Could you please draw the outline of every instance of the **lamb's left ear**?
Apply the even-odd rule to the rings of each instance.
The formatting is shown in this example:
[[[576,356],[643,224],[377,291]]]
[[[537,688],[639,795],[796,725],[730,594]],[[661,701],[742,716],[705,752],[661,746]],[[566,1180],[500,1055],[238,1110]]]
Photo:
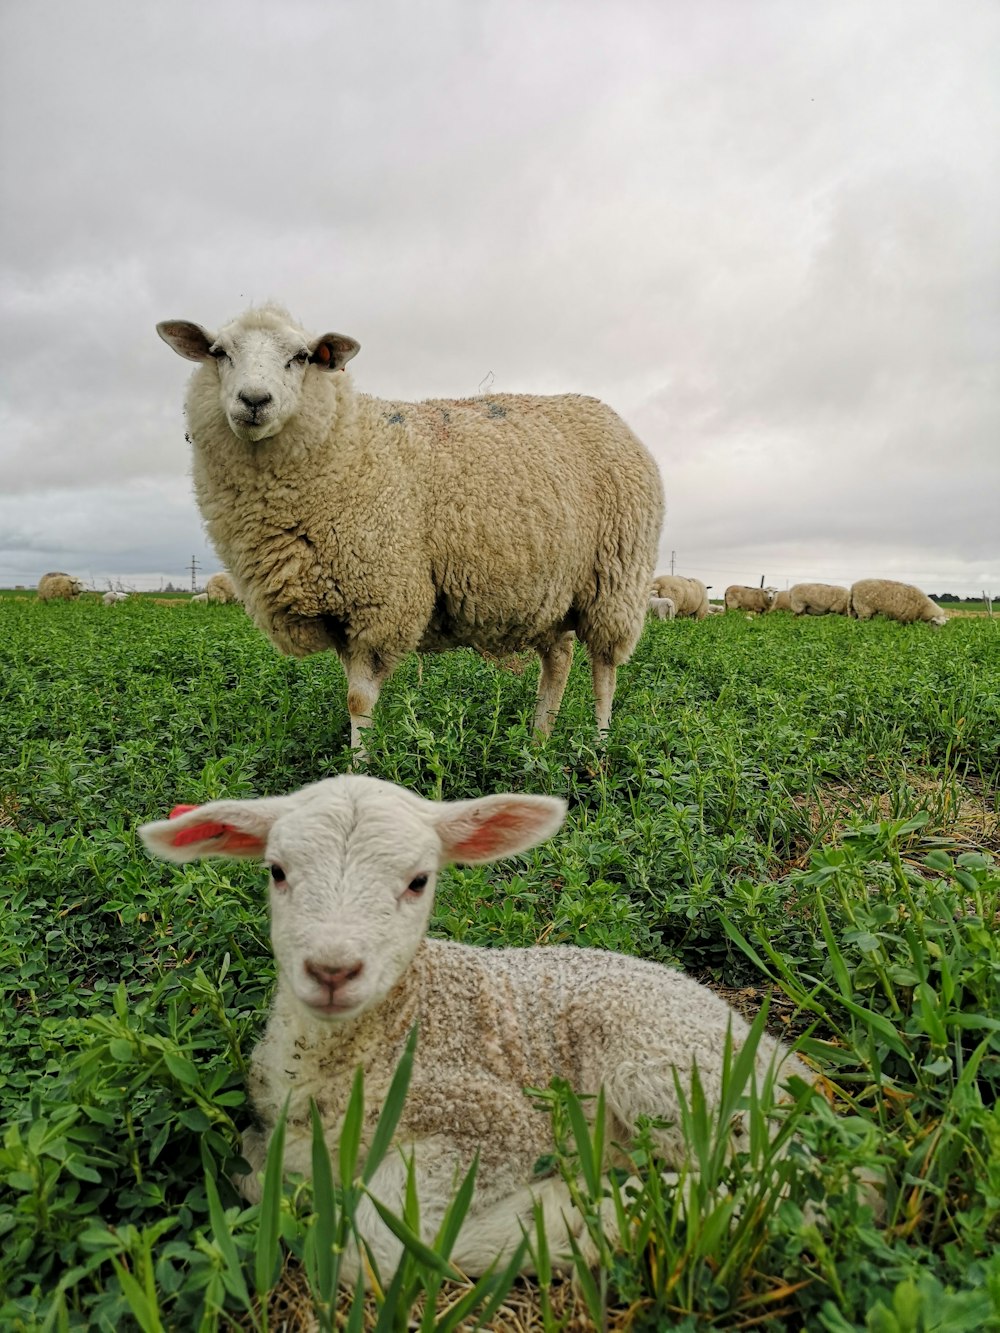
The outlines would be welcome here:
[[[209,350],[216,338],[201,326],[192,322],[176,320],[167,320],[157,324],[156,329],[160,337],[179,355],[186,359],[198,362],[206,360],[209,355]]]
[[[259,859],[263,856],[271,827],[280,814],[290,808],[291,800],[285,796],[254,800],[221,800],[198,806],[176,806],[168,819],[139,825],[138,833],[152,856],[176,862],[183,862],[208,857],[223,857],[241,859]]]
[[[331,332],[322,335],[309,346],[311,362],[321,368],[329,370],[340,370],[360,351],[360,343],[349,336]]]
[[[442,843],[442,863],[455,862],[466,864],[483,863],[524,850],[550,837],[563,823],[567,803],[554,797],[503,793],[476,799],[443,803],[434,823]]]

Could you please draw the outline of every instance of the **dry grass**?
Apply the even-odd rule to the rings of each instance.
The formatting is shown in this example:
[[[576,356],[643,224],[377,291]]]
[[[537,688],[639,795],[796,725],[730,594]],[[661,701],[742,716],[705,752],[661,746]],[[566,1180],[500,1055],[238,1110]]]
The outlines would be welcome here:
[[[304,1270],[296,1261],[289,1259],[270,1297],[268,1311],[268,1328],[275,1333],[314,1333],[317,1327],[312,1300]],[[531,1279],[523,1278],[515,1284],[486,1328],[495,1333],[535,1333],[543,1328],[539,1287]],[[568,1278],[558,1278],[549,1290],[550,1309],[566,1333],[595,1333],[595,1327]],[[441,1291],[436,1308],[437,1315],[442,1315],[469,1290],[469,1285],[448,1282]],[[629,1310],[610,1311],[607,1328],[613,1332],[628,1327]],[[364,1327],[368,1330],[374,1328],[379,1313],[373,1297],[366,1299]],[[346,1296],[337,1314],[338,1327],[346,1326],[350,1299]],[[473,1316],[457,1326],[461,1333],[470,1333],[478,1326]],[[251,1327],[248,1322],[241,1321],[231,1326],[240,1329]],[[422,1311],[418,1305],[414,1313],[417,1321]]]

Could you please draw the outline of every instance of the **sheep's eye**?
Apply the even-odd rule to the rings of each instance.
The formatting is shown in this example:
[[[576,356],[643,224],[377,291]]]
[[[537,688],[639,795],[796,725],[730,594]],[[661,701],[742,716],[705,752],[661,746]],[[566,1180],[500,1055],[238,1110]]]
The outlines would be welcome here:
[[[421,874],[412,879],[407,887],[407,891],[412,894],[419,895],[426,888],[428,881],[428,874]]]
[[[286,880],[286,873],[280,865],[275,864],[271,866],[271,876],[275,883],[284,883]]]
[[[286,369],[290,369],[295,364],[302,364],[309,360],[309,353],[303,350],[293,356],[286,365]]]
[[[228,353],[220,346],[215,346],[209,349],[209,355],[217,360],[229,360]]]

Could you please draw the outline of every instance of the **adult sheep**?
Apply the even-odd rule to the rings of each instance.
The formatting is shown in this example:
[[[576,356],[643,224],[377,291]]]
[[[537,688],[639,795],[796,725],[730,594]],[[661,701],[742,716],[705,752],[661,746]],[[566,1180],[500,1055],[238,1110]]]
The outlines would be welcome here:
[[[571,665],[574,632],[589,648],[598,727],[607,729],[618,666],[629,658],[642,630],[663,510],[662,486],[654,460],[629,429],[606,405],[588,397],[505,395],[470,400],[386,401],[357,393],[343,367],[360,349],[354,338],[334,333],[311,336],[276,306],[249,311],[214,334],[196,324],[168,320],[156,328],[177,354],[202,364],[191,380],[186,405],[197,499],[213,544],[234,577],[251,617],[281,651],[298,656],[326,649],[336,650],[347,675],[352,747],[358,745],[385,680],[407,653],[467,646],[501,654],[533,648],[542,659],[534,726],[545,735],[552,728]]]
[[[240,602],[240,597],[232,578],[227,572],[219,572],[212,575],[207,579],[204,590],[207,600],[220,605]]]
[[[171,817],[138,830],[150,853],[178,863],[211,856],[263,860],[270,869],[271,932],[279,979],[265,1033],[250,1058],[249,1090],[259,1128],[244,1134],[243,1155],[253,1171],[236,1182],[251,1202],[261,1199],[260,1172],[277,1122],[286,1106],[285,1171],[310,1175],[312,1160],[310,1099],[314,1100],[334,1168],[356,1069],[363,1069],[367,1112],[361,1124],[361,1162],[372,1142],[376,1109],[382,1105],[414,1024],[419,1032],[409,1091],[390,1150],[370,1180],[371,1195],[401,1213],[407,1189],[407,1158],[412,1152],[422,1238],[432,1243],[457,1184],[478,1158],[477,1185],[450,1258],[462,1271],[476,1276],[516,1248],[539,1203],[555,1265],[571,1269],[574,1244],[591,1260],[596,1252],[566,1181],[536,1164],[554,1153],[551,1122],[524,1092],[563,1078],[583,1097],[606,1093],[608,1165],[615,1163],[614,1145],[630,1145],[643,1118],[656,1118],[651,1137],[668,1168],[693,1166],[682,1126],[681,1094],[690,1105],[694,1064],[713,1121],[723,1092],[726,1043],[737,1053],[748,1037],[748,1024],[708,987],[657,962],[579,947],[485,948],[426,937],[437,874],[447,863],[481,864],[531,847],[554,833],[564,818],[565,802],[546,796],[503,794],[439,803],[374,778],[342,774],[288,795],[177,807]],[[761,1091],[775,1069],[811,1082],[811,1075],[796,1057],[765,1034],[742,1077]],[[359,1232],[387,1280],[403,1249],[366,1198],[356,1216]],[[729,1149],[749,1149],[746,1114],[739,1111],[726,1125]],[[359,1262],[353,1245],[345,1251],[342,1277],[354,1284]],[[605,1235],[614,1240],[617,1218],[608,1199]]]
[[[60,600],[73,600],[83,592],[84,586],[80,580],[63,572],[53,571],[42,575],[37,584],[37,601]]]
[[[709,604],[707,590],[704,584],[696,579],[678,575],[659,575],[652,582],[652,594],[657,597],[668,598],[674,602],[677,616],[693,618],[700,620],[707,617]]]
[[[790,595],[788,590],[780,590],[776,595],[770,608],[770,612],[790,612],[792,609],[790,599]]]
[[[769,611],[778,594],[775,588],[756,588],[740,585],[731,585],[725,589],[724,604],[727,611],[735,609],[753,613],[763,613]]]
[[[862,620],[867,620],[878,613],[902,623],[926,622],[936,626],[942,626],[947,623],[947,615],[923,591],[913,585],[886,579],[866,579],[854,583],[850,590],[850,602],[851,614]]]
[[[845,587],[820,583],[796,583],[789,591],[790,608],[796,616],[807,614],[813,615],[835,614],[850,615],[850,591]]]

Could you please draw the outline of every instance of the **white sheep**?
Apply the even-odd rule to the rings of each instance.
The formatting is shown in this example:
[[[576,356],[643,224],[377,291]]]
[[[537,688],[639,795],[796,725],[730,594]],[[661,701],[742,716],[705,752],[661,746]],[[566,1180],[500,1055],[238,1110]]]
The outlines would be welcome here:
[[[43,574],[39,579],[36,596],[38,601],[57,600],[73,600],[83,592],[84,586],[80,580],[63,572],[53,571]]]
[[[679,617],[688,617],[702,620],[709,614],[709,604],[706,586],[699,580],[684,575],[658,575],[652,582],[652,596],[668,598],[674,601],[676,613]]]
[[[657,619],[671,621],[675,620],[676,610],[674,601],[670,597],[650,596],[647,614]]]
[[[838,585],[805,582],[793,585],[788,593],[791,611],[797,616],[833,614],[848,615],[850,611],[850,590]]]
[[[102,595],[102,605],[109,606],[124,602],[128,600],[128,594],[122,591],[109,590]]]
[[[550,1121],[522,1091],[563,1077],[582,1096],[605,1090],[608,1143],[629,1144],[641,1116],[667,1121],[654,1135],[667,1167],[688,1165],[674,1077],[688,1094],[695,1062],[710,1106],[719,1099],[727,1031],[738,1050],[749,1031],[743,1019],[704,985],[663,965],[609,952],[574,947],[484,948],[425,938],[438,871],[449,863],[480,864],[527,848],[551,836],[564,820],[565,803],[552,797],[507,794],[437,803],[375,778],[346,775],[319,781],[291,795],[177,807],[170,818],[139,829],[149,852],[177,863],[210,856],[262,859],[270,866],[271,933],[279,979],[265,1033],[252,1055],[249,1084],[253,1106],[263,1130],[246,1134],[242,1151],[256,1174],[262,1167],[271,1133],[288,1098],[285,1170],[308,1175],[311,1170],[310,1097],[316,1101],[335,1171],[339,1138],[356,1068],[363,1068],[367,1112],[361,1141],[364,1152],[413,1024],[419,1032],[414,1069],[395,1142],[415,1158],[422,1235],[431,1240],[458,1180],[479,1153],[477,1191],[452,1256],[468,1274],[480,1273],[532,1226],[532,1201],[541,1200],[548,1236],[559,1263],[569,1262],[568,1231],[586,1248],[584,1224],[561,1177],[535,1177],[536,1162],[553,1150]],[[396,1211],[402,1208],[407,1169],[400,1154],[389,1152],[370,1184],[374,1195]],[[395,1267],[401,1249],[369,1204],[360,1213],[361,1231],[385,1274]],[[755,1057],[758,1082],[773,1064],[783,1064],[782,1076],[812,1077],[796,1058],[765,1036]],[[251,1201],[261,1197],[257,1174],[240,1178],[240,1188]],[[746,1144],[746,1128],[739,1117],[731,1125],[733,1147]]]
[[[769,611],[778,594],[777,590],[771,587],[765,588],[756,588],[740,585],[731,585],[725,589],[724,602],[726,610],[736,609],[752,613],[764,613]]]
[[[156,328],[178,354],[201,364],[190,383],[186,404],[196,495],[212,542],[231,572],[251,616],[281,651],[300,656],[332,647],[347,672],[352,747],[359,744],[383,684],[406,653],[469,646],[499,654],[533,648],[542,659],[534,726],[547,735],[559,706],[571,664],[574,631],[590,653],[598,725],[608,727],[617,667],[629,658],[642,630],[663,510],[662,484],[651,455],[609,407],[586,396],[499,395],[475,399],[392,402],[358,394],[344,368],[360,345],[342,334],[309,335],[278,307],[249,311],[214,335],[195,324],[168,320]]]
[[[190,603],[195,604],[207,604],[209,601],[209,596],[207,592],[204,591],[193,595],[189,600]]]
[[[791,607],[790,594],[788,590],[780,590],[776,595],[770,608],[770,612],[780,612],[791,611]]]
[[[868,579],[855,582],[850,589],[850,602],[851,614],[862,620],[868,620],[877,613],[903,623],[922,621],[939,627],[947,624],[947,616],[944,611],[916,586],[888,579]]]
[[[204,592],[208,601],[218,604],[225,604],[238,603],[240,599],[238,591],[231,576],[225,571],[215,573],[208,578],[205,585]]]

